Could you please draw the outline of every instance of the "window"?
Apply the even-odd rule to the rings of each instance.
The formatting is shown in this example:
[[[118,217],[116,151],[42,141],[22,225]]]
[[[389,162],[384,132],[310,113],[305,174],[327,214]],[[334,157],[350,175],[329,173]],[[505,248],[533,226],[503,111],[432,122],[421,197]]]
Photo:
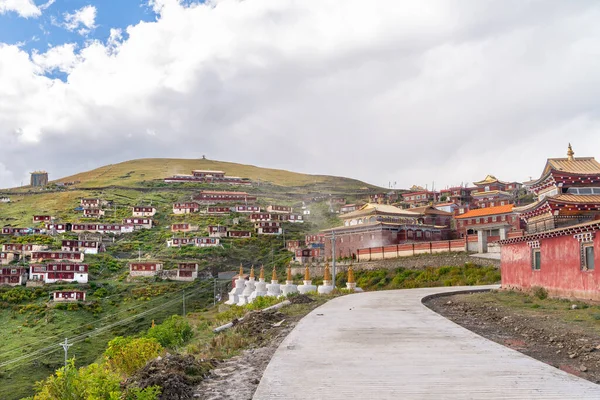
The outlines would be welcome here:
[[[540,270],[541,268],[541,254],[540,249],[533,249],[532,252],[532,264],[533,270]]]
[[[497,216],[493,216],[492,218],[492,222],[496,222],[497,220]]]
[[[594,259],[594,250],[593,243],[583,243],[582,245],[581,258],[581,262],[582,270],[588,270],[593,271],[595,266]]]

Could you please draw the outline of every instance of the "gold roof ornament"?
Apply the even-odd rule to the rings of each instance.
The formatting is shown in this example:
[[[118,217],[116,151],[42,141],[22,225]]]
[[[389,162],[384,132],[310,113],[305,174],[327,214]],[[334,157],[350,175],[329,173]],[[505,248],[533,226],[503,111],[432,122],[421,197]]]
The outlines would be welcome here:
[[[250,276],[248,277],[252,278],[250,279],[255,278],[254,267],[252,264],[250,272]]]
[[[292,278],[291,265],[292,264],[288,263],[287,274],[287,281],[292,281]]]
[[[264,265],[265,264],[261,265],[259,279],[260,279],[264,280],[265,276],[264,275]]]
[[[355,279],[353,269],[351,264],[348,268],[347,275],[348,273],[347,282],[350,283],[355,283]]]
[[[244,273],[243,268],[243,266],[240,262],[239,278],[241,278],[242,277]]]
[[[324,281],[331,281],[331,275],[329,265],[330,264],[326,263],[324,273]]]
[[[305,271],[304,278],[305,281],[309,281],[310,279],[310,273],[308,263],[305,267]]]
[[[570,143],[569,142],[568,147],[567,156],[569,161],[573,161],[574,159],[574,154],[575,154]]]
[[[274,265],[272,275],[272,279],[273,281],[277,281],[276,267]]]

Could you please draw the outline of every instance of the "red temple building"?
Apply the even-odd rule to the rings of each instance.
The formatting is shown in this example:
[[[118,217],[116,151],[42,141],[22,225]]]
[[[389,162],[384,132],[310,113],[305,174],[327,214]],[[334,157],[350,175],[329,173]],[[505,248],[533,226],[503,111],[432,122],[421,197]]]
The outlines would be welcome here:
[[[597,233],[600,229],[600,164],[592,157],[575,158],[573,150],[569,144],[567,158],[556,158],[548,159],[540,178],[529,183],[532,191],[539,197],[535,203],[515,209],[526,224],[527,234],[519,237],[510,237],[500,241],[501,249],[502,288],[513,288],[526,290],[536,286],[544,287],[552,296],[583,299],[600,300],[600,274],[595,267],[600,261],[598,257],[600,245],[600,238]]]
[[[498,180],[494,175],[487,175],[484,180],[472,183],[477,187],[471,190],[471,194],[473,201],[478,208],[501,206],[514,203],[515,196],[517,192],[522,186],[522,184],[515,182],[506,182]]]
[[[358,249],[365,248],[412,242],[441,240],[443,227],[432,225],[424,224],[421,214],[408,210],[404,210],[394,206],[370,203],[365,205],[359,210],[340,216],[344,221],[344,225],[340,227],[324,230],[324,244],[325,256],[329,258],[332,253],[332,241],[335,236],[336,256],[341,258],[346,257],[354,258]]]

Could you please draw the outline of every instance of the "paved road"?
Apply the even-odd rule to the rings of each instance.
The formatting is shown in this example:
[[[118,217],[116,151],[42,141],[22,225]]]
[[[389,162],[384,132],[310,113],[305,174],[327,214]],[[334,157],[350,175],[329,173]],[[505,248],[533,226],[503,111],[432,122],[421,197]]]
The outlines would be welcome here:
[[[500,399],[600,399],[600,386],[573,376],[470,332],[423,306],[420,299],[430,294],[474,288],[433,288],[362,293],[337,298],[316,309],[304,318],[281,344],[267,368],[254,396],[254,400],[275,399]]]

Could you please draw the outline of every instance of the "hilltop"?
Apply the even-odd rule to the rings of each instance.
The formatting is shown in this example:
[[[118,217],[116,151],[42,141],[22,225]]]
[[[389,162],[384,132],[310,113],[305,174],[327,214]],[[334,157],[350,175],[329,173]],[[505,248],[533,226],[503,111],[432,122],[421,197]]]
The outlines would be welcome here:
[[[116,164],[110,164],[96,169],[55,180],[54,182],[66,182],[81,181],[76,186],[80,188],[115,186],[123,186],[134,187],[141,186],[151,181],[160,180],[176,174],[190,174],[192,170],[197,169],[218,170],[223,171],[229,176],[237,176],[257,182],[265,182],[280,186],[290,187],[311,185],[315,184],[330,185],[337,188],[357,189],[364,188],[375,188],[375,186],[350,178],[321,175],[314,175],[292,172],[286,170],[265,168],[229,162],[201,159],[146,158],[128,161]]]

